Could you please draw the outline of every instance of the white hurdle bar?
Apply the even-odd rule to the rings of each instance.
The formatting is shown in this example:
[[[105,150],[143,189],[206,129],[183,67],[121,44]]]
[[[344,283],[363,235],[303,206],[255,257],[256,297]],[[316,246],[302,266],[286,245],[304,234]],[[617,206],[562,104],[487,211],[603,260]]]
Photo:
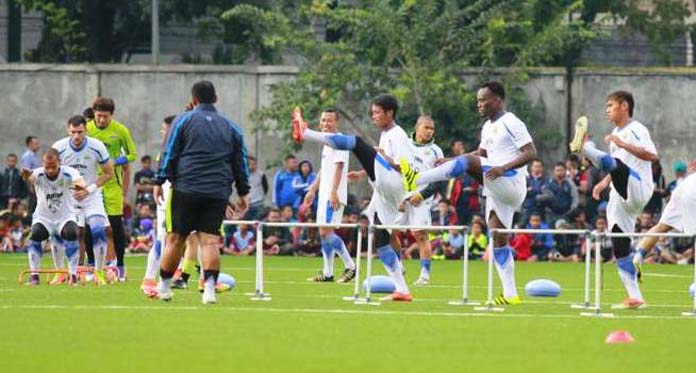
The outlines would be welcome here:
[[[357,304],[364,304],[379,305],[379,302],[371,302],[371,272],[372,250],[374,229],[399,230],[412,230],[438,231],[457,230],[462,231],[465,235],[465,242],[463,260],[463,277],[462,287],[463,299],[449,302],[449,304],[456,305],[473,305],[479,303],[468,301],[468,241],[467,233],[470,227],[466,226],[434,226],[430,225],[426,226],[420,226],[414,225],[410,226],[394,225],[388,225],[382,224],[380,225],[371,225],[368,229],[369,234],[368,243],[368,251],[366,275],[366,294],[365,301]]]
[[[587,233],[587,230],[562,229],[557,230],[555,229],[501,229],[491,228],[489,232],[488,259],[487,293],[487,299],[485,305],[481,307],[475,307],[474,311],[495,312],[501,312],[505,309],[501,307],[496,307],[493,297],[494,261],[495,260],[494,251],[495,233],[508,234],[555,234],[578,235],[583,235]],[[589,276],[587,272],[585,276]]]

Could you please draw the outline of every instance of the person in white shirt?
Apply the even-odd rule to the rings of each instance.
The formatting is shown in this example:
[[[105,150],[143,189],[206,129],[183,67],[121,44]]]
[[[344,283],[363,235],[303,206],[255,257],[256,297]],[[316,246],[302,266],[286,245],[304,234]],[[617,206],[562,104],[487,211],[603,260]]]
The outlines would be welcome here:
[[[317,223],[341,224],[344,211],[347,202],[347,176],[349,160],[349,152],[332,148],[325,145],[322,149],[321,167],[319,174],[306,195],[303,204],[312,205],[318,188]],[[334,233],[334,228],[320,227],[319,232],[321,239],[321,249],[324,262],[323,270],[318,274],[308,279],[308,281],[319,282],[331,282],[334,278],[333,258],[335,252],[341,258],[344,264],[344,272],[337,282],[344,283],[351,281],[355,276],[355,265],[342,239]],[[338,127],[340,118],[338,110],[330,108],[322,112],[320,119],[320,129],[326,133],[338,133]]]
[[[633,119],[634,99],[631,93],[624,91],[616,91],[607,96],[605,113],[608,121],[615,126],[611,134],[606,136],[604,140],[609,146],[609,153],[597,149],[593,143],[586,141],[588,124],[586,116],[579,118],[575,126],[575,135],[569,149],[574,152],[581,152],[597,167],[609,173],[602,181],[595,186],[592,193],[594,199],[599,199],[601,192],[611,185],[611,190],[607,209],[608,231],[616,233],[634,233],[636,220],[652,196],[654,187],[651,164],[659,160],[656,148],[646,127],[639,122]],[[633,260],[631,253],[631,239],[627,237],[611,237],[619,275],[629,296],[615,308],[630,308],[634,309],[644,307],[645,303],[639,287],[639,271]]]
[[[423,115],[417,119],[414,133],[411,139],[415,152],[411,167],[417,172],[423,172],[434,168],[437,161],[444,158],[441,148],[434,143],[435,123],[431,116]],[[406,225],[415,226],[430,226],[432,222],[432,207],[433,197],[437,191],[436,184],[432,183],[425,186],[419,187],[405,205]],[[418,247],[421,269],[419,277],[413,285],[428,285],[430,281],[432,248],[427,230],[412,230]]]
[[[479,149],[446,162],[435,168],[421,173],[415,172],[405,160],[400,160],[404,186],[408,190],[414,190],[421,186],[463,175],[465,172],[483,185],[483,192],[486,197],[485,215],[489,228],[512,228],[514,212],[520,209],[526,195],[526,182],[527,170],[525,166],[536,157],[536,150],[532,139],[524,123],[512,113],[505,111],[505,90],[501,82],[491,81],[481,86],[477,94],[477,103],[479,114],[487,119],[483,126]],[[513,305],[521,303],[515,284],[513,250],[508,244],[508,234],[497,234],[494,238],[494,259],[503,289],[503,294],[495,298],[495,303]]]
[[[78,192],[84,191],[86,187],[84,180],[78,171],[68,166],[61,166],[58,152],[54,149],[49,149],[42,157],[43,166],[33,170],[23,169],[22,176],[26,181],[34,186],[37,197],[37,206],[32,216],[32,223],[28,249],[30,271],[38,271],[43,253],[42,242],[48,240],[54,236],[59,236],[63,243],[68,260],[69,268],[69,285],[77,285],[77,269],[79,256],[78,235],[78,229],[75,215],[73,193],[75,198],[79,200]],[[39,272],[32,272],[29,285],[39,285]]]
[[[103,285],[106,281],[103,269],[105,262],[107,250],[107,237],[109,233],[108,220],[104,205],[101,187],[114,176],[114,166],[105,145],[99,140],[86,135],[86,121],[84,117],[77,115],[68,119],[67,127],[68,137],[59,140],[52,145],[53,149],[57,150],[63,163],[79,171],[86,184],[86,188],[75,193],[81,197],[75,203],[77,217],[80,230],[79,238],[86,223],[89,227],[92,235],[95,261],[94,265],[95,269],[94,278],[99,285]]]
[[[405,216],[399,209],[404,200],[410,197],[403,189],[398,165],[394,162],[404,158],[411,160],[415,152],[406,133],[396,122],[398,103],[395,97],[387,94],[377,96],[371,103],[372,121],[381,131],[378,148],[371,147],[362,137],[321,132],[308,129],[300,109],[296,108],[293,113],[293,139],[297,142],[309,141],[319,143],[340,150],[349,150],[354,154],[364,170],[352,174],[355,180],[367,175],[374,190],[370,203],[364,212],[373,224],[401,224]],[[390,242],[390,231],[379,229],[375,233],[375,242],[379,257],[396,286],[395,292],[382,300],[403,301],[409,302],[413,300],[403,275],[403,266]]]

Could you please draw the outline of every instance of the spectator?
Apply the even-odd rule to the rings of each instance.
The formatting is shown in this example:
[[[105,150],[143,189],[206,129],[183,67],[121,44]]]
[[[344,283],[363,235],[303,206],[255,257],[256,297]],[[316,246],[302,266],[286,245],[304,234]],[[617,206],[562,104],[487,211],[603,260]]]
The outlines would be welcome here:
[[[37,137],[33,136],[29,136],[25,139],[26,149],[22,156],[21,161],[21,166],[26,169],[33,170],[41,166],[41,163],[38,155],[38,151],[40,147],[40,143]]]
[[[663,173],[661,162],[657,161],[651,164],[652,168],[652,175],[654,187],[653,193],[650,199],[644,209],[652,214],[656,217],[662,211],[663,205],[663,199],[668,197],[669,193]]]
[[[607,204],[609,193],[609,188],[606,188],[600,195],[600,200],[595,200],[592,196],[593,187],[598,184],[606,175],[607,173],[593,166],[585,156],[582,161],[585,168],[584,175],[581,179],[581,186],[579,189],[585,190],[585,210],[586,216],[589,221],[594,221],[598,212],[600,204],[605,205]]]
[[[636,229],[636,232],[646,232],[655,225],[655,221],[651,212],[647,211],[643,211],[640,215]]]
[[[469,242],[469,259],[480,259],[486,251],[488,244],[488,237],[485,233],[484,225],[480,222],[476,222],[471,224],[471,232],[468,238]]]
[[[297,158],[293,155],[289,155],[285,157],[284,164],[284,168],[277,172],[274,179],[273,202],[276,207],[281,207],[289,205],[293,206],[297,197],[295,190],[293,187],[293,180],[299,175],[298,170]]]
[[[30,230],[29,228],[23,226],[21,217],[15,215],[11,215],[9,221],[9,230],[10,243],[12,247],[11,252],[24,252],[26,245],[26,239],[28,238]]]
[[[265,255],[292,255],[292,237],[290,231],[287,227],[268,227],[264,229],[263,250]],[[279,209],[271,209],[268,213],[266,220],[268,222],[283,222]]]
[[[531,261],[547,261],[551,255],[554,245],[553,235],[548,233],[542,233],[538,234],[530,234],[531,248],[532,255],[526,260]],[[539,214],[534,213],[530,217],[529,222],[526,227],[528,229],[549,229],[549,226],[543,222]]]
[[[357,229],[353,228],[340,228],[335,230],[336,235],[338,235],[344,242],[349,253],[354,253],[356,248],[357,242]],[[346,207],[346,212],[343,217],[342,223],[349,224],[355,224],[359,223],[359,211],[354,208]],[[365,247],[360,248],[365,251],[366,247]]]
[[[240,224],[236,230],[233,235],[233,239],[228,249],[224,251],[227,254],[238,256],[243,256],[252,255],[255,251],[255,240],[254,233],[247,224]]]
[[[567,219],[568,214],[578,207],[579,199],[576,185],[566,175],[566,171],[565,166],[562,162],[558,162],[554,167],[553,174],[555,175],[549,181],[547,187],[545,197],[546,197],[549,214],[546,221],[552,224],[558,219],[563,218]]]
[[[14,205],[27,196],[28,192],[28,188],[21,176],[20,170],[17,167],[17,157],[15,154],[9,153],[6,159],[6,166],[1,175],[0,176],[0,209],[12,209]]]
[[[452,204],[455,208],[457,219],[461,224],[469,224],[473,215],[481,211],[481,205],[479,197],[480,184],[467,174],[464,174],[462,177],[450,180],[448,186],[446,196],[450,199]]]
[[[299,232],[295,241],[295,254],[303,256],[309,256],[314,257],[320,252],[321,246],[320,238],[318,232],[318,228],[314,227],[299,227]],[[310,223],[316,222],[316,215],[313,213],[308,213],[305,220]]]
[[[547,187],[548,181],[545,175],[543,162],[539,159],[535,159],[530,166],[530,174],[527,178],[527,192],[522,209],[522,223],[523,225],[527,224],[532,213],[538,213],[543,219],[545,216],[545,205],[543,201],[543,194]]]
[[[141,163],[141,170],[135,173],[134,178],[134,185],[136,188],[136,204],[147,203],[153,203],[152,192],[154,185],[154,180],[155,174],[151,167],[152,160],[149,155],[145,155],[140,159]]]
[[[296,195],[296,198],[292,205],[293,210],[297,211],[304,200],[305,196],[316,179],[316,173],[314,173],[312,163],[307,160],[303,160],[299,165],[299,173],[293,180],[292,185]],[[314,211],[316,206],[311,209]],[[316,199],[314,203],[316,204]]]
[[[600,237],[600,254],[602,258],[603,262],[614,262],[613,248],[612,241],[605,237]],[[607,232],[607,219],[603,216],[599,216],[595,222],[595,228],[592,232],[593,236],[597,237],[599,234]],[[585,255],[585,250],[589,249],[588,248],[586,243],[590,241],[585,241],[585,244],[583,246],[582,255]],[[594,258],[594,252],[595,248],[591,247],[591,254]]]
[[[462,257],[466,238],[459,230],[450,230],[448,234],[443,235],[442,242],[442,254],[448,259],[458,259]],[[468,236],[470,242],[471,240],[471,236]],[[471,252],[469,255],[471,256]]]
[[[577,235],[557,234],[555,237],[555,244],[554,248],[548,257],[549,261],[556,261],[565,262],[569,261],[578,262],[580,259],[581,248],[579,239]],[[559,230],[564,229],[573,229],[572,225],[568,223],[563,219],[558,219],[555,223],[555,229]]]
[[[675,179],[668,184],[667,189],[668,193],[672,193],[678,184],[686,177],[687,171],[687,166],[684,161],[678,160],[673,165],[673,170],[675,174]]]
[[[432,221],[434,226],[458,225],[458,218],[456,214],[449,201],[445,199],[438,201],[437,210],[434,212]]]
[[[10,212],[7,210],[0,210],[0,252],[13,252],[13,247],[10,232]]]
[[[133,231],[132,235],[133,237],[128,249],[130,253],[147,253],[152,247],[156,239],[155,235],[154,222],[152,218],[147,217],[139,219],[139,225]],[[147,204],[142,206],[148,206]]]
[[[523,234],[515,234],[511,241],[510,245],[515,251],[516,259],[520,261],[528,261],[532,254],[532,241],[529,235]]]
[[[574,183],[576,187],[579,187],[580,185],[582,171],[581,170],[581,165],[580,158],[575,154],[570,154],[567,158],[565,162],[566,176]]]
[[[244,220],[260,220],[263,214],[264,202],[269,189],[267,178],[263,171],[258,170],[257,159],[251,156],[248,156],[248,162],[250,174],[249,178],[250,188],[250,205],[248,210],[243,217]]]

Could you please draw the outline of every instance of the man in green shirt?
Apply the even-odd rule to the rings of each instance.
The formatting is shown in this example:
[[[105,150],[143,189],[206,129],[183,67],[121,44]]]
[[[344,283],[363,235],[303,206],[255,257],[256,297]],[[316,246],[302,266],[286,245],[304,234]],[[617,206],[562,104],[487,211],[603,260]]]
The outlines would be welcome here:
[[[124,196],[127,192],[129,181],[124,179],[124,169],[131,162],[135,161],[137,155],[135,146],[129,130],[126,126],[113,119],[113,114],[115,110],[115,104],[112,98],[99,97],[93,102],[94,120],[87,122],[87,129],[88,135],[102,141],[106,146],[110,156],[114,160],[115,170],[115,176],[104,185],[102,190],[106,212],[111,226],[111,234],[116,255],[120,281],[125,281],[124,261],[123,259],[127,243],[122,219]]]

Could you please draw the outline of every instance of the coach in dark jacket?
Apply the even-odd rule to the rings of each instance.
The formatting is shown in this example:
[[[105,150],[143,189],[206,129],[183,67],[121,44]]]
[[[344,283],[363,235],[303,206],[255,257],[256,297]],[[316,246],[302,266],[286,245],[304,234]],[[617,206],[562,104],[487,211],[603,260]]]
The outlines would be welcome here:
[[[236,207],[242,215],[248,206],[249,174],[246,149],[241,129],[234,123],[218,113],[214,105],[217,99],[213,83],[201,80],[192,87],[192,110],[181,114],[174,120],[164,141],[155,187],[153,193],[158,203],[163,203],[160,186],[166,179],[172,183],[172,190],[168,200],[167,223],[167,245],[162,257],[160,272],[161,280],[157,295],[164,300],[171,300],[171,279],[181,258],[186,239],[193,230],[199,241],[205,285],[203,295],[203,303],[215,303],[215,287],[219,271],[219,252],[217,248],[221,226],[228,204],[233,182],[239,197]]]

